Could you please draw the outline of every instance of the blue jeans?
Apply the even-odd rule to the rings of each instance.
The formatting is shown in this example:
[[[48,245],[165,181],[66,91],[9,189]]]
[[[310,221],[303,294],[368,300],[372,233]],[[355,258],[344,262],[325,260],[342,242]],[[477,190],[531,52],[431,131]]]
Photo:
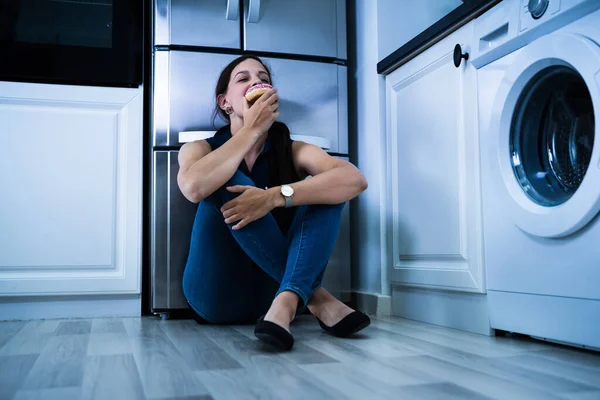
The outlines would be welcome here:
[[[256,186],[250,178],[238,170],[226,184],[199,204],[192,231],[189,255],[183,277],[183,292],[190,306],[206,322],[222,324],[252,323],[267,312],[274,297],[283,291],[292,291],[300,297],[300,307],[307,304],[314,290],[319,287],[327,264],[338,236],[342,211],[344,203],[336,205],[308,205],[296,207],[295,217],[285,237],[271,213],[237,231],[231,229],[234,224],[225,224],[220,207],[240,194],[226,191],[225,186],[241,185]]]

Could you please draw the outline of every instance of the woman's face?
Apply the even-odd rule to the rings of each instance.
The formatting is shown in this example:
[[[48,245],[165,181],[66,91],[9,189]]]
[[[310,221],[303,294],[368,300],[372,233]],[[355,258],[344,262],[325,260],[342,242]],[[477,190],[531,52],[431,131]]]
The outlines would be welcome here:
[[[227,108],[232,107],[233,111],[232,117],[236,116],[241,118],[243,116],[244,104],[246,100],[244,96],[247,90],[252,86],[261,83],[271,84],[268,72],[261,63],[253,59],[247,59],[235,67],[230,77],[228,88],[225,94],[220,96],[219,105],[223,110],[227,110]]]

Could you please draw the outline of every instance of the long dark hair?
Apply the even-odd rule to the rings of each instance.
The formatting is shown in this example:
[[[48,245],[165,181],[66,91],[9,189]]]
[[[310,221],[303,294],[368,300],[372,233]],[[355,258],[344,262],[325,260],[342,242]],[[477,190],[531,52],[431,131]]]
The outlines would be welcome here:
[[[269,187],[292,183],[301,180],[293,164],[292,151],[292,142],[289,129],[284,123],[275,121],[269,130],[268,135],[271,142],[272,149],[275,153],[271,160],[269,182]],[[252,59],[261,63],[269,76],[269,80],[273,86],[272,74],[270,69],[259,57],[252,55],[243,55],[234,60],[224,68],[219,77],[215,90],[215,97],[216,105],[213,118],[213,124],[218,114],[223,119],[230,123],[230,117],[218,106],[218,97],[227,91],[231,74],[237,65],[248,59]]]

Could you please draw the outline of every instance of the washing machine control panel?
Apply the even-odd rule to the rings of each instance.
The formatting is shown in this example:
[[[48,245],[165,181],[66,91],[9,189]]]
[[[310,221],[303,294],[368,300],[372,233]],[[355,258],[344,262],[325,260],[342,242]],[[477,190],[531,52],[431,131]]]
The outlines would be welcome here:
[[[550,1],[548,0],[529,0],[528,5],[528,10],[532,18],[537,19],[544,15],[548,7]]]
[[[520,31],[521,32],[531,28],[542,21],[550,18],[560,10],[561,6],[561,0],[521,0]]]

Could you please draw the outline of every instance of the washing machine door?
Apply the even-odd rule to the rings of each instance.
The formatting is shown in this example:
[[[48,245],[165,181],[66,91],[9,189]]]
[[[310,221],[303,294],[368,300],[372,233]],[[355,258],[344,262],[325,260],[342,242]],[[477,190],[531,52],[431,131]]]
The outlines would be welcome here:
[[[529,234],[541,237],[562,237],[580,230],[594,218],[600,209],[600,132],[596,118],[600,113],[600,48],[592,41],[582,36],[566,34],[552,34],[541,38],[526,46],[508,69],[498,92],[492,113],[490,132],[497,135],[497,146],[493,150],[493,170],[497,171],[495,178],[505,211],[520,228]]]

